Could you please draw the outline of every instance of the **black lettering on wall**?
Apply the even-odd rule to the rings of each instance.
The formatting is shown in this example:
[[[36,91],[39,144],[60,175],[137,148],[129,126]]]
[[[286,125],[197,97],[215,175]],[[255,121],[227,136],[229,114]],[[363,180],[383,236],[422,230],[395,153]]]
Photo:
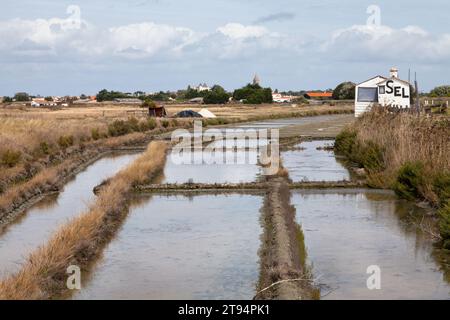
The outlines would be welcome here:
[[[402,88],[402,97],[405,98],[409,98],[409,95],[406,94],[406,88]]]
[[[390,80],[386,82],[386,88],[387,86],[386,93],[389,94],[393,93],[393,89],[394,91],[392,84],[393,86],[393,82],[394,81]]]

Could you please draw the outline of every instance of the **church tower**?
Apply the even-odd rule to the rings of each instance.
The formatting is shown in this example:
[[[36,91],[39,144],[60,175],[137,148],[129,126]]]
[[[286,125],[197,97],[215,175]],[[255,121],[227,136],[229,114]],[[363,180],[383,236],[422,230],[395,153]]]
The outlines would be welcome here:
[[[260,79],[258,75],[256,73],[253,80],[253,85],[260,85],[261,80]]]

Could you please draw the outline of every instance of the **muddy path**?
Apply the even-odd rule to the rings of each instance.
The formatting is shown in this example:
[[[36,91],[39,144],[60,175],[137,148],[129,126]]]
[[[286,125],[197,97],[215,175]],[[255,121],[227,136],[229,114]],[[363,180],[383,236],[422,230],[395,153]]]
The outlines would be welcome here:
[[[295,221],[295,209],[290,202],[291,194],[286,178],[274,177],[269,179],[268,190],[265,199],[261,218],[264,230],[260,252],[260,276],[258,288],[254,298],[255,299],[308,300],[317,298],[317,291],[312,284],[312,280],[305,267],[304,260],[304,252],[303,243],[298,239],[301,237],[302,231]]]

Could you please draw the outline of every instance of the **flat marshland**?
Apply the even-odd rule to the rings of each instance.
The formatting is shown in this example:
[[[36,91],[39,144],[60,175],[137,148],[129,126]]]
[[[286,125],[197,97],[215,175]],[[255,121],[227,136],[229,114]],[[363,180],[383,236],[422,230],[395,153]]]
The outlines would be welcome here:
[[[58,183],[62,182],[76,170],[107,151],[124,146],[133,146],[145,144],[152,136],[178,128],[184,128],[192,126],[192,119],[183,119],[171,118],[163,119],[147,118],[145,110],[137,106],[99,104],[98,106],[72,107],[52,110],[43,108],[18,108],[4,107],[0,108],[0,180],[0,221],[7,219],[10,213],[21,209],[24,203],[35,197],[58,189]],[[256,106],[229,105],[225,106],[206,106],[220,118],[203,120],[205,125],[216,125],[249,120],[307,116],[319,114],[350,113],[352,109],[348,106],[301,106],[297,107],[269,105]],[[181,105],[171,105],[166,107],[170,117],[187,108],[199,111],[202,106]]]
[[[68,290],[63,280],[66,274],[67,266],[76,265],[82,268],[86,268],[95,256],[99,255],[104,246],[120,225],[127,213],[127,197],[133,185],[146,182],[157,176],[163,168],[166,157],[166,144],[162,142],[151,142],[144,154],[134,162],[115,176],[109,182],[100,192],[96,201],[92,205],[88,211],[73,219],[59,229],[48,242],[33,253],[20,271],[0,282],[0,299],[47,299],[64,294]]]
[[[182,119],[170,118],[162,119],[148,118],[141,108],[133,106],[116,106],[107,104],[100,107],[74,108],[65,108],[57,110],[27,108],[23,109],[0,108],[0,115],[3,120],[0,126],[1,187],[0,200],[0,223],[8,223],[14,219],[2,220],[10,212],[22,212],[24,203],[34,197],[40,197],[52,191],[57,191],[67,177],[108,151],[127,146],[131,148],[144,145],[156,135],[178,128],[188,128],[192,126],[192,119]],[[42,299],[53,298],[65,293],[65,273],[68,264],[76,264],[84,268],[94,259],[123,220],[127,211],[127,196],[133,185],[142,183],[163,169],[165,158],[165,144],[153,141],[144,155],[133,164],[110,179],[88,211],[74,218],[64,225],[52,236],[50,240],[32,254],[19,272],[4,279],[0,286],[0,297],[6,299]],[[224,124],[252,120],[273,119],[283,117],[295,117],[352,112],[348,106],[319,106],[311,107],[271,106],[245,106],[207,107],[220,118],[204,120],[206,125]],[[200,106],[167,106],[169,116],[185,108],[199,110]]]

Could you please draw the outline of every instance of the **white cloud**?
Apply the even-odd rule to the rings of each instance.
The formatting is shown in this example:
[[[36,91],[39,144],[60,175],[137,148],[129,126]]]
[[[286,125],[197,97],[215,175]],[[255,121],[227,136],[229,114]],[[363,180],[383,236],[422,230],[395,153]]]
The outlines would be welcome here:
[[[269,31],[265,27],[252,25],[247,26],[237,23],[229,23],[224,26],[218,28],[217,31],[230,38],[236,40],[241,39],[256,38],[260,38],[264,36],[269,35]]]
[[[293,43],[293,39],[285,35],[271,31],[265,27],[254,25],[245,25],[237,23],[229,23],[216,29],[216,31],[208,35],[198,42],[194,44],[191,48],[197,48],[203,53],[208,53],[220,59],[227,59],[244,58],[254,56],[262,56],[262,53],[267,54],[272,50],[277,49],[279,54],[283,49],[291,50],[295,47]]]
[[[151,22],[147,23],[133,24],[109,29],[110,41],[114,49],[115,53],[122,53],[126,51],[134,51],[146,55],[153,55],[163,50],[168,50],[174,52],[178,52],[186,45],[195,41],[197,37],[196,33],[190,29],[165,25],[159,25]]]
[[[64,19],[53,18],[48,20],[43,19],[27,20],[16,19],[0,22],[0,49],[4,54],[35,55],[37,51],[40,55],[48,54],[57,55],[68,58],[75,55],[88,57],[99,56],[117,55],[129,58],[142,57],[148,57],[163,52],[176,54],[186,45],[195,41],[198,35],[190,29],[148,22],[115,27],[108,29],[100,29],[83,21],[77,28],[72,25],[72,21]]]
[[[360,25],[355,25],[349,28],[338,30],[333,33],[330,40],[323,44],[321,48],[324,53],[336,55],[340,59],[356,61],[359,60],[371,60],[376,59],[385,60],[435,62],[447,60],[450,58],[450,34],[433,35],[416,26],[408,26],[404,28],[396,29],[386,26]]]
[[[269,30],[265,27],[256,25],[245,25],[237,23],[228,23],[209,33],[201,33],[188,28],[150,22],[146,22],[113,27],[106,29],[99,28],[85,21],[80,20],[79,25],[74,24],[74,20],[53,18],[48,20],[44,19],[28,20],[16,19],[0,22],[0,38],[5,40],[0,43],[0,56],[9,61],[22,62],[42,61],[42,57],[49,61],[97,60],[106,58],[139,59],[159,56],[167,61],[181,57],[185,54],[194,59],[208,59],[214,57],[229,59],[259,55],[263,52],[277,49],[292,50],[297,47],[292,38]]]

